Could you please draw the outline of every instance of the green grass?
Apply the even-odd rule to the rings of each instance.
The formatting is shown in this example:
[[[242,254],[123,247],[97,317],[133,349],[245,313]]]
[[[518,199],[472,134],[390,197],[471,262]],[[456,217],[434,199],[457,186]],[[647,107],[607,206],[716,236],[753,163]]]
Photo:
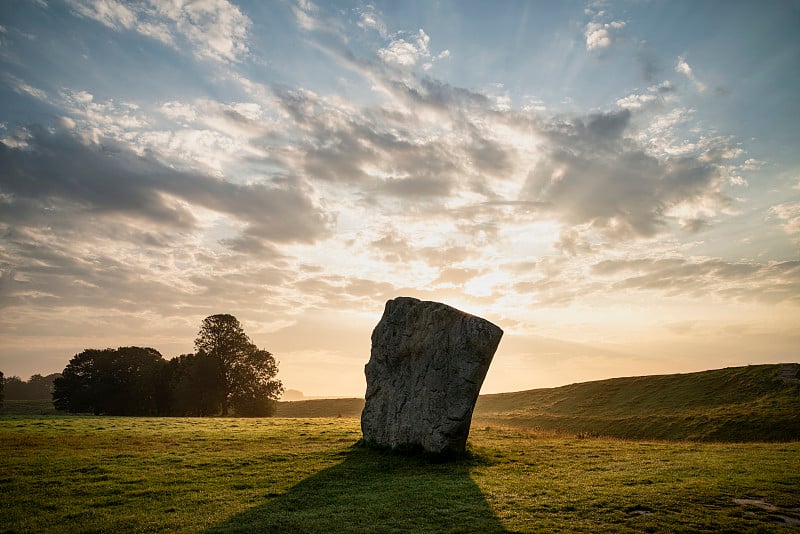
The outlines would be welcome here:
[[[672,442],[639,442],[594,438],[583,439],[511,428],[475,427],[470,436],[470,456],[458,462],[440,463],[353,447],[361,433],[356,419],[220,419],[132,418],[77,416],[3,416],[0,420],[0,500],[3,504],[2,528],[9,532],[483,532],[573,531],[578,532],[711,531],[761,532],[794,530],[790,523],[800,521],[800,443],[723,444]]]

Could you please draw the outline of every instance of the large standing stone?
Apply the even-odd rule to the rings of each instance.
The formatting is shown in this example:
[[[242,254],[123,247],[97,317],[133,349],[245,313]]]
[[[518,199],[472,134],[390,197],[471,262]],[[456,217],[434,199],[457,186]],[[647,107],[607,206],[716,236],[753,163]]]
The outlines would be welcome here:
[[[383,316],[372,333],[372,346],[370,359],[365,368],[367,382],[366,401],[361,418],[363,438],[367,444],[393,448],[420,448],[435,453],[464,452],[473,411],[481,386],[503,333],[501,329],[487,320],[462,312],[444,304],[407,297],[387,301]]]

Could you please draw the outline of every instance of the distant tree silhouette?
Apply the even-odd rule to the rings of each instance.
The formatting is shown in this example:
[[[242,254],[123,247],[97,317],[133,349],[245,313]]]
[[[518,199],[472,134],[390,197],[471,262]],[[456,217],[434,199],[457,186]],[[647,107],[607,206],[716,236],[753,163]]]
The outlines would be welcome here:
[[[71,358],[61,377],[54,380],[53,402],[56,408],[76,413],[81,412],[91,412],[95,414],[124,415],[155,415],[166,407],[159,405],[159,385],[163,382],[159,379],[166,364],[160,353],[154,349],[137,347],[123,347],[116,349],[87,349]]]
[[[53,381],[61,374],[55,373],[50,375],[44,376],[37,374],[31,376],[27,382],[16,376],[12,376],[6,379],[6,398],[10,400],[35,400],[50,399],[53,391]]]
[[[11,400],[23,400],[26,395],[26,384],[19,376],[13,375],[4,379],[5,394]]]
[[[0,371],[0,407],[2,407],[4,399],[4,383],[5,385],[4,375],[2,371]]]
[[[284,390],[280,381],[274,379],[278,372],[278,368],[272,354],[255,346],[247,336],[238,320],[233,315],[225,314],[211,315],[203,320],[195,345],[196,350],[219,360],[223,369],[224,377],[223,382],[224,396],[222,402],[222,415],[227,416],[231,404],[238,415],[253,416],[270,415],[275,401]]]

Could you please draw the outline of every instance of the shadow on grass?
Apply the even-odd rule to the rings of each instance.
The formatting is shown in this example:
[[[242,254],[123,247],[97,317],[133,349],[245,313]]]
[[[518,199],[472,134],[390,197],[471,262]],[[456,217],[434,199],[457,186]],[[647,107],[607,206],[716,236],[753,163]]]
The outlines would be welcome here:
[[[358,447],[348,451],[343,461],[304,480],[282,494],[269,497],[264,503],[231,518],[224,523],[210,528],[208,532],[471,532],[496,533],[507,532],[493,513],[479,488],[469,476],[470,460],[442,463],[434,463],[421,458],[396,455]]]

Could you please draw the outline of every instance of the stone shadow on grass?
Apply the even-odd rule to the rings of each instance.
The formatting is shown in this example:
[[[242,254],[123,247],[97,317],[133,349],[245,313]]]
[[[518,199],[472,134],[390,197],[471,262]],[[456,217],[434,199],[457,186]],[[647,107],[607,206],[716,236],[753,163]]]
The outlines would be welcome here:
[[[492,511],[480,489],[470,477],[469,470],[476,460],[466,459],[438,463],[426,458],[398,455],[366,448],[355,447],[348,451],[343,461],[300,482],[284,493],[266,498],[265,502],[211,528],[206,532],[297,532],[452,532],[508,533]]]

